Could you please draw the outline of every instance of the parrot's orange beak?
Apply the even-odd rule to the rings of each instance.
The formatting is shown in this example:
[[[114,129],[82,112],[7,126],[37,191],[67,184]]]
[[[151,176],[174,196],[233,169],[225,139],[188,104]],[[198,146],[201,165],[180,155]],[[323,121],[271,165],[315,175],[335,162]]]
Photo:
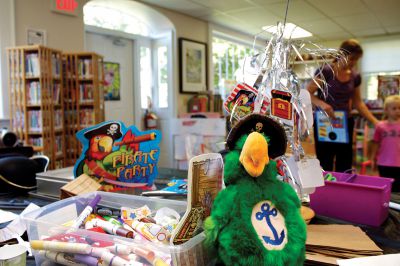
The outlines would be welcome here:
[[[257,132],[252,132],[247,138],[245,143],[242,149],[239,160],[242,164],[249,175],[253,177],[257,177],[261,175],[265,167],[269,163],[268,148],[268,144],[264,136]]]
[[[112,151],[113,143],[113,139],[111,137],[107,136],[104,136],[99,140],[98,145],[98,150],[101,152],[106,152],[108,153]]]

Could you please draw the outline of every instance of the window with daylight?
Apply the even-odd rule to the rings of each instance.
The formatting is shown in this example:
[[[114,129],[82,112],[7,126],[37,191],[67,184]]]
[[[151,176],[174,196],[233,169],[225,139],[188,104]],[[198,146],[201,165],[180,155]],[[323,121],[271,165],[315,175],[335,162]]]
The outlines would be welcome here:
[[[151,68],[152,70],[151,61],[151,52],[150,48],[141,46],[143,47],[140,47],[140,80],[141,102],[141,106],[144,110],[145,109],[149,107],[149,102],[152,98],[152,73]]]
[[[250,55],[252,48],[250,45],[246,45],[228,40],[218,37],[213,37],[212,49],[213,51],[213,66],[214,70],[213,85],[215,92],[221,94],[222,98],[225,99],[236,84],[236,80],[240,73],[245,56]]]
[[[158,83],[159,93],[158,97],[159,107],[162,108],[167,108],[168,106],[168,70],[167,66],[168,61],[167,52],[167,47],[165,46],[159,46],[158,49],[157,63],[158,67]]]
[[[128,33],[144,36],[149,36],[149,30],[145,23],[140,20],[131,14],[126,13],[120,10],[114,9],[109,7],[98,5],[94,3],[92,5],[90,2],[84,6],[84,23],[87,25],[95,26],[112,30],[116,30]]]

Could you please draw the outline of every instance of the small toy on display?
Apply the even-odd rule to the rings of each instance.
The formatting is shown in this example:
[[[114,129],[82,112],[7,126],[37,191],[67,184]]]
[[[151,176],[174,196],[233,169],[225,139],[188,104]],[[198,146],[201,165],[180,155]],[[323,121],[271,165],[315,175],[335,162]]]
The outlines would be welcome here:
[[[161,138],[161,132],[157,130],[139,131],[134,125],[127,128],[122,122],[116,121],[107,121],[86,129],[82,130],[77,133],[77,137],[83,146],[83,151],[74,168],[74,175],[77,177],[84,173],[95,179],[103,185],[102,190],[110,191],[123,190],[130,188],[135,188],[150,189],[157,174],[157,164],[160,152],[159,145]]]
[[[250,114],[244,118],[233,128],[228,136],[227,143],[229,150],[225,158],[224,180],[226,188],[219,193],[215,200],[210,217],[205,221],[206,241],[207,246],[217,250],[218,258],[226,265],[302,265],[305,257],[306,225],[300,213],[300,201],[296,193],[290,185],[277,179],[277,170],[276,163],[273,159],[283,155],[286,151],[287,141],[284,128],[276,121],[266,116],[258,114]]]
[[[223,177],[224,165],[222,157],[219,153],[207,153],[192,158],[189,163],[188,180],[188,199],[187,210],[177,226],[171,237],[171,244],[179,245],[188,241],[201,231],[204,220],[210,215],[214,200],[223,187]]]

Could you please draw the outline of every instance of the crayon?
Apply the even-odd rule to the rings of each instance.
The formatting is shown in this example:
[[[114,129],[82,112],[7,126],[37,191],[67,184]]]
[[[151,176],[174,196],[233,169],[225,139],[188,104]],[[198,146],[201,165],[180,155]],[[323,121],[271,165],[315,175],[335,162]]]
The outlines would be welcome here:
[[[158,257],[156,257],[152,262],[153,266],[169,266],[171,265],[165,262],[165,261]]]
[[[146,259],[147,261],[152,262],[155,258],[155,253],[152,251],[145,248],[131,246],[131,251],[135,254],[141,257]]]
[[[89,231],[96,232],[105,234],[106,232],[100,227],[94,227],[87,230]]]
[[[69,256],[63,253],[59,252],[47,251],[42,250],[38,253],[42,256],[54,262],[58,263],[62,265],[73,266],[84,266],[87,264],[81,264],[83,263],[76,262]]]
[[[159,242],[167,244],[170,236],[170,233],[165,229],[161,226],[156,224],[150,223],[143,223],[136,220],[125,220],[125,224],[126,223],[130,226],[137,232],[149,240],[155,242]]]
[[[97,266],[98,264],[98,259],[94,257],[86,255],[77,254],[75,255],[74,256],[74,260],[79,263],[81,263],[88,266]]]
[[[156,224],[157,222],[153,219],[155,218],[149,217],[142,217],[144,218],[140,218],[139,221],[141,222],[148,223],[152,223]]]
[[[94,208],[99,202],[101,200],[101,196],[100,195],[96,195],[89,203],[77,218],[71,227],[74,228],[79,228],[87,217],[91,214]]]
[[[129,246],[124,245],[120,244],[114,244],[116,245],[106,247],[106,249],[113,253],[113,254],[120,255],[127,255],[131,253],[131,248],[130,250]]]
[[[107,249],[103,248],[93,247],[92,248],[90,255],[94,257],[100,258],[101,256],[104,252],[108,252]]]
[[[83,254],[90,254],[91,250],[92,249],[90,245],[81,243],[70,243],[64,242],[48,241],[36,240],[32,240],[31,242],[30,240],[31,247],[32,249],[39,250],[44,250],[62,252],[68,253]]]
[[[139,247],[136,245],[126,241],[119,239],[114,239],[114,241],[128,246],[130,247],[132,253],[141,257],[142,258],[146,259],[147,261],[151,263],[155,258],[155,253],[152,251],[143,247]]]
[[[101,256],[101,258],[105,264],[105,265],[114,266],[124,266],[129,265],[129,261],[125,260],[120,257],[109,252],[104,252]]]

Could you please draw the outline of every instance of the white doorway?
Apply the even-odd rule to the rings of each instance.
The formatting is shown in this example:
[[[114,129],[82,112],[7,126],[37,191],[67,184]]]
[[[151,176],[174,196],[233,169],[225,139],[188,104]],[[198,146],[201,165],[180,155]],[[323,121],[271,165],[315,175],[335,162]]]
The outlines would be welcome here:
[[[86,46],[86,50],[96,52],[104,57],[104,62],[109,62],[118,63],[120,68],[120,100],[110,101],[105,101],[105,120],[120,120],[126,125],[131,125],[135,123],[135,112],[133,107],[134,105],[132,101],[135,97],[134,84],[133,86],[134,63],[133,46],[134,48],[133,40],[91,32],[86,32],[85,36]]]
[[[160,154],[158,166],[173,168],[173,154],[172,137],[170,133],[171,119],[175,118],[177,93],[174,89],[176,82],[176,76],[173,71],[176,67],[175,28],[169,19],[162,14],[148,6],[134,1],[115,0],[111,2],[104,0],[92,0],[86,4],[84,9],[85,15],[86,42],[85,49],[89,51],[93,51],[104,56],[104,61],[119,63],[121,75],[121,101],[106,101],[105,107],[106,119],[121,120],[127,126],[135,125],[139,130],[144,130],[143,119],[147,103],[147,96],[151,97],[153,105],[153,110],[159,118],[158,127],[162,134],[162,139],[160,145]]]

